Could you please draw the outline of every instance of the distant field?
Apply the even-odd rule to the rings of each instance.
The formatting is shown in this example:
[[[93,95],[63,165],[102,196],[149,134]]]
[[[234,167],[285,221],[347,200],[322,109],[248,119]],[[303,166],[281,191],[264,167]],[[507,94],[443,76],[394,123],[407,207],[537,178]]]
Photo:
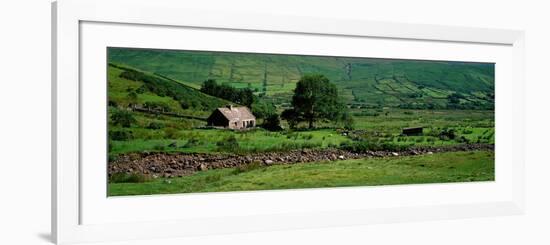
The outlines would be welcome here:
[[[494,181],[494,152],[478,151],[476,152],[463,152],[441,153],[430,155],[388,158],[373,158],[289,165],[282,165],[244,169],[221,169],[199,172],[191,176],[167,179],[159,178],[145,183],[109,183],[108,188],[108,196],[164,194],[202,192],[215,192],[283,189],[329,187],[364,186],[429,183],[487,181]]]
[[[198,87],[205,79],[214,79],[221,83],[225,83],[238,88],[250,88],[259,93],[265,92],[268,97],[288,96],[302,75],[310,73],[323,74],[339,87],[347,103],[355,103],[371,105],[396,106],[403,104],[433,104],[437,106],[446,106],[446,95],[456,92],[465,96],[464,102],[490,105],[494,102],[490,96],[494,91],[494,64],[435,61],[419,61],[361,58],[285,55],[192,51],[180,51],[141,49],[109,48],[109,61],[164,75],[177,80],[184,84]]]

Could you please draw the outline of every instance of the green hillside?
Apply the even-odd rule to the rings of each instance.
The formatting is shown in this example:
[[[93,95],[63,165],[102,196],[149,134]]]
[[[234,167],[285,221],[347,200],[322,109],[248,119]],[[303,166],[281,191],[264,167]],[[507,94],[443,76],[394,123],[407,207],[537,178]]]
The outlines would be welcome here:
[[[205,117],[214,109],[229,104],[228,101],[215,97],[207,95],[194,88],[187,86],[169,78],[141,71],[125,66],[112,63],[109,63],[108,70],[108,87],[109,105],[112,107],[128,107],[132,104],[142,107],[147,106],[152,107],[151,109],[161,110],[168,112],[190,116]]]
[[[447,106],[449,95],[457,93],[460,103],[472,106],[491,109],[494,102],[494,64],[435,61],[396,60],[384,59],[333,57],[218,52],[158,50],[119,48],[108,48],[109,61],[129,66],[175,79],[184,84],[197,88],[207,78],[239,88],[247,87],[274,100],[278,104],[283,104],[288,102],[296,83],[303,74],[312,73],[323,74],[338,86],[347,103],[359,106],[384,106],[408,108],[442,108]]]

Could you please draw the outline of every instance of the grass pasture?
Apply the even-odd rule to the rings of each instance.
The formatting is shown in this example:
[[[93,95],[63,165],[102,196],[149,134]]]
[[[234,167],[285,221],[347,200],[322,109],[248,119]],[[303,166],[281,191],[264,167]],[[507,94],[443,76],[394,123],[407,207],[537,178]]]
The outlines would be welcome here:
[[[246,169],[218,169],[199,172],[191,176],[167,179],[159,178],[143,183],[110,183],[108,187],[108,196],[165,194],[182,193],[242,191],[304,188],[327,187],[366,186],[426,183],[489,181],[494,181],[494,152],[477,151],[475,152],[454,152],[425,155],[376,159],[372,158],[331,162],[325,162],[250,168]]]
[[[239,132],[225,130],[211,129],[193,129],[189,130],[178,130],[172,139],[161,136],[157,139],[137,139],[125,141],[112,141],[112,147],[110,153],[115,156],[122,153],[150,151],[167,152],[204,153],[215,153],[220,151],[216,143],[225,141],[229,137],[234,137],[238,140],[239,147],[232,150],[233,153],[246,153],[278,151],[307,148],[325,148],[338,146],[340,143],[350,141],[347,137],[341,135],[332,130],[318,130],[307,132],[271,132],[261,129]],[[168,146],[175,142],[175,147]]]
[[[230,137],[235,137],[239,145],[239,149],[234,149],[234,153],[248,153],[286,150],[308,148],[336,148],[341,144],[352,140],[351,135],[344,136],[338,130],[330,128],[322,128],[309,131],[294,131],[270,132],[260,128],[248,131],[238,131],[214,129],[204,129],[196,128],[205,125],[204,121],[176,118],[168,116],[136,113],[137,123],[130,128],[124,128],[117,126],[110,125],[110,131],[130,131],[134,134],[132,139],[124,140],[111,140],[111,149],[109,154],[111,158],[119,154],[134,152],[174,152],[197,153],[214,153],[218,152],[217,142],[223,141]],[[376,114],[359,114],[355,116],[355,130],[362,133],[361,137],[366,138],[370,141],[382,142],[389,142],[399,145],[416,146],[429,145],[434,146],[466,143],[462,137],[470,143],[494,143],[494,113],[490,111],[450,110],[428,110],[384,109],[379,111],[366,109]],[[419,136],[400,136],[403,127],[425,126],[424,134]],[[446,129],[453,129],[456,133],[456,139],[443,139],[439,138],[439,132]],[[150,129],[146,127],[154,122],[160,123],[164,127],[159,129]],[[319,122],[318,127],[328,126]],[[175,147],[170,145],[176,143]]]

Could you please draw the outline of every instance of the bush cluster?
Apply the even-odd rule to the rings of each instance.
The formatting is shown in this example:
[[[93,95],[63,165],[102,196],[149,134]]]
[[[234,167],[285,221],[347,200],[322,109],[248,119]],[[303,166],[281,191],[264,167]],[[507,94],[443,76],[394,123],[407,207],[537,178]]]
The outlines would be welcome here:
[[[234,135],[232,135],[230,136],[225,138],[217,142],[216,145],[219,151],[224,151],[229,152],[238,151],[240,147],[238,142]]]
[[[109,131],[109,136],[110,140],[123,141],[125,141],[130,140],[134,138],[133,133],[132,131],[128,130],[117,130],[115,131]]]

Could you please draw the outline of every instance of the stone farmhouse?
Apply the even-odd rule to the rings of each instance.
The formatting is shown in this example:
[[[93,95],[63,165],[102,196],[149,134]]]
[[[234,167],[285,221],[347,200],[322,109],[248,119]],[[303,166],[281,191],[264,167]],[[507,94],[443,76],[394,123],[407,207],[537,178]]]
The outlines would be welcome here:
[[[207,119],[207,126],[226,128],[233,129],[241,129],[252,128],[256,126],[256,119],[248,107],[243,106],[235,107],[231,105],[227,105],[229,106],[218,108],[213,111],[211,115]]]

